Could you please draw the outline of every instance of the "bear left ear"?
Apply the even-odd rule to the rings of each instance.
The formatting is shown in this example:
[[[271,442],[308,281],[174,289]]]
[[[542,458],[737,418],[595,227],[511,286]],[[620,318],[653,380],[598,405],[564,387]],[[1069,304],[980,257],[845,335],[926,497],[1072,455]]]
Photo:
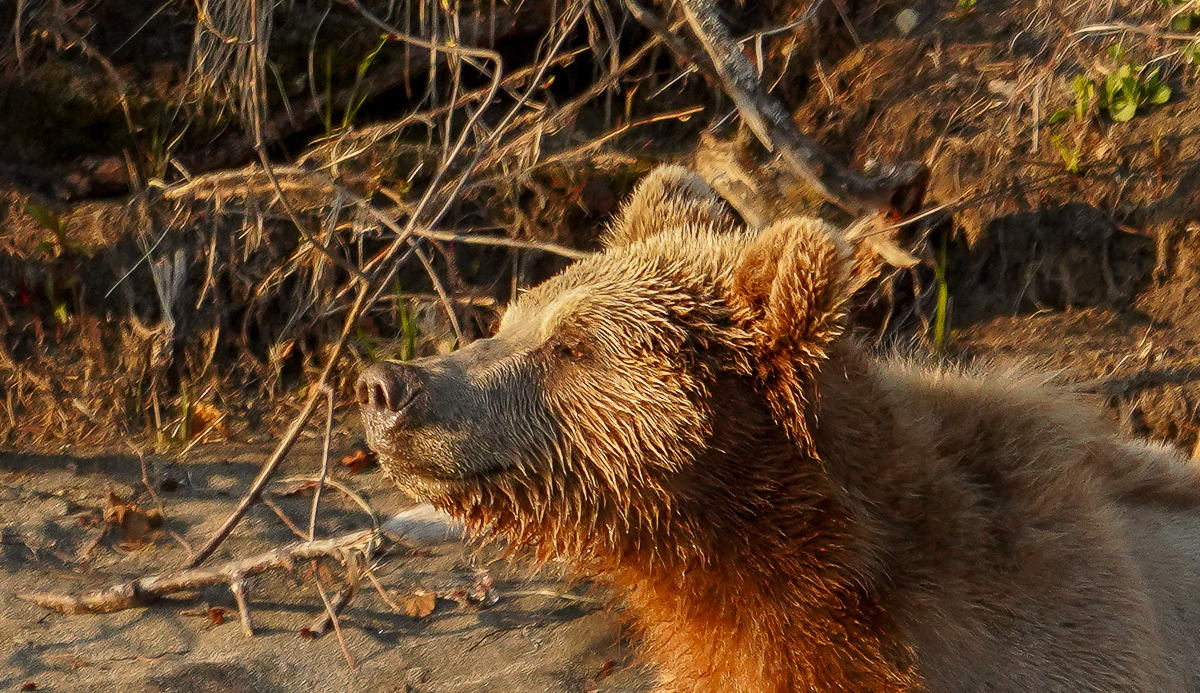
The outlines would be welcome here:
[[[701,177],[689,169],[675,165],[664,165],[656,168],[641,180],[630,199],[625,203],[611,227],[604,234],[603,243],[606,248],[626,245],[675,228],[691,226],[701,226],[723,230],[732,230],[738,227],[724,202]]]
[[[857,283],[853,276],[854,263],[849,246],[840,239],[837,229],[815,219],[791,218],[776,222],[762,231],[751,244],[733,274],[730,299],[735,319],[749,331],[754,345],[753,363],[776,415],[799,441],[807,440],[807,419],[816,375],[832,343],[843,333],[845,325],[845,306]]]
[[[853,262],[850,247],[840,239],[837,229],[819,220],[804,218],[790,218],[776,222],[762,231],[751,244],[733,275],[732,302],[740,317],[755,335],[760,347],[772,351],[783,349],[808,353],[822,352],[843,331],[843,307],[849,297]]]

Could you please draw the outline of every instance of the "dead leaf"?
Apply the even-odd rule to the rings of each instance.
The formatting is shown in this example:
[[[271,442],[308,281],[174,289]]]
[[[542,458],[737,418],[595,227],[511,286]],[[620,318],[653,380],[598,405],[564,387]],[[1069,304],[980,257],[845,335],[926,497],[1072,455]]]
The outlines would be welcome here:
[[[126,501],[110,490],[107,506],[104,513],[104,520],[109,526],[120,529],[126,544],[137,545],[145,543],[162,524],[162,515],[156,510],[144,511],[134,503]]]
[[[224,423],[227,417],[226,413],[221,411],[211,404],[204,402],[196,402],[192,405],[189,414],[188,430],[192,439],[200,437],[209,442],[220,439],[228,438],[228,426]]]
[[[408,616],[415,618],[424,618],[430,615],[435,609],[437,597],[435,593],[418,589],[410,596],[403,601],[404,609]]]
[[[352,453],[342,458],[340,462],[349,474],[356,474],[361,472],[370,467],[378,465],[377,455],[372,451],[366,450],[359,448]]]
[[[475,581],[471,588],[467,591],[466,596],[469,601],[475,605],[486,608],[491,606],[498,602],[499,598],[498,594],[494,588],[494,580],[490,574],[482,573],[477,576]]]
[[[207,610],[207,615],[213,625],[220,625],[224,623],[230,610],[224,607],[215,606],[217,607],[212,607]]]

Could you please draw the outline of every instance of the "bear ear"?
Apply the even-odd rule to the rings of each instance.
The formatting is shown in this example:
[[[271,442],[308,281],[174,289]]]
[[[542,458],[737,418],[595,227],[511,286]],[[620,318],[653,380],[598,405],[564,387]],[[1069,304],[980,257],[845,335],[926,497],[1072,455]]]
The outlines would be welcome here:
[[[734,319],[749,332],[753,346],[752,362],[777,417],[799,441],[807,440],[808,403],[812,401],[815,377],[832,344],[844,331],[846,303],[858,284],[850,247],[841,239],[837,229],[815,219],[791,218],[778,221],[763,230],[751,243],[734,270],[730,290]]]
[[[623,206],[616,219],[604,235],[603,242],[606,249],[629,244],[671,229],[690,226],[701,226],[725,230],[733,230],[737,225],[724,202],[701,177],[691,170],[675,165],[664,165],[656,168],[641,180],[632,196]]]
[[[819,220],[806,218],[789,218],[777,222],[766,228],[753,240],[734,271],[732,284],[733,304],[740,318],[755,334],[761,348],[778,349],[821,350],[842,332],[844,305],[851,291],[852,250],[840,237],[837,229]]]

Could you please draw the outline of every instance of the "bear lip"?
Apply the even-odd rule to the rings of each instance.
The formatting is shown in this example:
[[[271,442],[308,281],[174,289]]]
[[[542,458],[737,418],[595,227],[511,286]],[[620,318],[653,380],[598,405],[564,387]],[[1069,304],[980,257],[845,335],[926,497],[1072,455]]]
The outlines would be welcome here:
[[[448,474],[446,470],[426,465],[407,463],[393,454],[376,451],[380,455],[382,465],[402,484],[408,479],[421,491],[433,491],[440,495],[449,494],[454,495],[474,489],[480,481],[499,476],[508,471],[502,467],[474,470],[460,470],[455,474]]]
[[[409,394],[399,405],[394,412],[391,412],[392,415],[397,417],[403,415],[408,408],[412,406],[419,396],[423,394],[426,390],[422,387],[416,387]]]

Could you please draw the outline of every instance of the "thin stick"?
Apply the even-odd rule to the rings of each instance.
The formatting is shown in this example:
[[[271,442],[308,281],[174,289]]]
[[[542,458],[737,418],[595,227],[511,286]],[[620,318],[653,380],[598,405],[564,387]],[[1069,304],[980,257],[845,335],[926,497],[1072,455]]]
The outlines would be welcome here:
[[[253,637],[253,622],[250,610],[247,603],[246,596],[246,576],[243,574],[235,574],[232,578],[229,585],[239,611],[240,621],[243,631],[247,637]]]
[[[195,568],[211,555],[258,499],[266,485],[295,443],[305,425],[315,410],[318,399],[326,386],[330,375],[338,363],[352,328],[363,309],[367,293],[366,286],[362,286],[354,304],[347,315],[340,338],[334,345],[326,365],[302,408],[236,508],[217,531],[187,564],[188,568]]]
[[[317,480],[312,503],[308,529],[308,541],[315,540],[315,530],[318,507],[324,485],[328,476],[330,444],[334,409],[334,390],[327,385],[323,388],[327,396],[327,417],[322,462],[320,474]]]
[[[274,173],[273,168],[267,156],[265,145],[258,141],[255,147],[265,174],[269,180],[282,207],[294,226],[309,244],[356,280],[364,283],[368,280],[359,269],[338,255],[330,248],[313,235],[298,217],[287,200],[283,190]]]
[[[919,209],[929,172],[922,163],[909,163],[889,166],[878,176],[866,176],[845,168],[818,143],[799,130],[782,102],[765,91],[750,61],[733,40],[712,0],[678,0],[685,17],[708,57],[700,59],[677,39],[663,38],[674,50],[684,51],[682,57],[691,61],[730,96],[745,122],[768,150],[777,153],[797,175],[828,201],[857,216],[880,210],[889,210],[905,216]],[[632,0],[625,0],[634,15],[641,18],[654,16]],[[664,22],[657,20],[647,26],[660,34]]]
[[[278,505],[271,500],[270,496],[265,495],[261,497],[261,502],[275,513],[288,528],[301,540],[307,541],[309,539],[305,532],[298,527],[286,514]]]
[[[330,556],[341,558],[351,552],[357,552],[369,557],[377,551],[380,543],[380,535],[373,528],[323,540],[300,542],[268,551],[259,555],[208,568],[193,568],[147,576],[92,592],[77,595],[41,592],[18,593],[17,597],[63,613],[80,614],[108,613],[144,606],[171,594],[219,584],[233,585],[237,581],[275,569],[291,569],[297,561]]]
[[[1090,25],[1072,32],[1076,34],[1091,34],[1095,33],[1106,34],[1127,32],[1145,35],[1159,39],[1172,40],[1195,41],[1199,37],[1195,34],[1164,32],[1148,27],[1119,23]]]
[[[399,233],[387,250],[364,268],[364,272],[370,272],[380,265],[385,265],[407,244],[412,231],[416,227],[419,215],[431,201],[449,170],[451,164],[458,156],[483,113],[495,98],[500,86],[503,73],[503,60],[497,51],[431,42],[400,32],[363,7],[357,0],[349,0],[352,6],[363,16],[394,39],[433,50],[479,58],[493,62],[495,66],[487,97],[481,100],[479,107],[469,116],[454,146],[442,162],[418,203],[414,212],[409,218],[405,229]],[[449,199],[427,225],[435,225],[448,208],[461,182],[455,188]],[[540,72],[532,81],[531,91],[540,82],[541,76]],[[462,176],[463,180],[472,171],[470,165]],[[395,230],[395,224],[388,223],[389,228]]]
[[[349,487],[333,478],[327,478],[324,485],[339,491],[361,508],[371,521],[374,528],[378,528],[379,524],[378,519],[366,499],[354,491]],[[284,479],[281,483],[286,484],[292,482],[316,482],[316,478],[302,477],[298,476]]]
[[[406,613],[406,611],[398,604],[393,601],[387,594],[385,589],[378,579],[369,565],[363,564],[364,572],[373,585],[384,602],[396,613]]]
[[[576,260],[588,257],[591,253],[552,243],[525,241],[503,237],[437,231],[426,229],[415,229],[413,235],[421,237],[446,242],[460,242],[471,244],[497,246],[540,251],[549,253]]]
[[[415,251],[417,256],[427,273],[434,288],[440,299],[444,309],[453,329],[456,339],[456,348],[464,346],[464,337],[457,316],[441,281],[438,277],[428,257],[421,248],[417,247]]]
[[[337,612],[322,587],[319,576],[314,576],[314,580],[319,594],[326,609],[327,616],[333,627],[343,654],[350,668],[356,668],[356,664],[348,649],[345,639],[340,628]]]
[[[335,624],[343,610],[349,603],[354,595],[354,591],[348,588],[337,591],[332,600],[326,600],[326,604],[333,608],[323,613],[310,625],[309,629],[314,636],[322,636],[327,632],[330,626]]]

